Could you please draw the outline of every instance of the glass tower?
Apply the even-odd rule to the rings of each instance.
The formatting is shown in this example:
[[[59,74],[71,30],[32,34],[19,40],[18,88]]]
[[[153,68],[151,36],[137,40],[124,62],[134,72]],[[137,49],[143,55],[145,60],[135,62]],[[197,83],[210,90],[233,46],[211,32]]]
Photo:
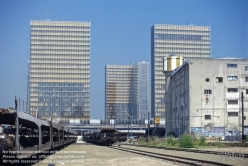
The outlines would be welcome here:
[[[148,119],[148,112],[150,112],[150,89],[149,68],[149,64],[150,63],[142,61],[144,62],[138,62],[138,63],[134,65],[134,70],[137,72],[135,72],[138,79],[137,80],[137,85],[136,89],[138,106],[137,117],[140,120]]]
[[[151,116],[154,117],[165,118],[165,76],[163,73],[163,58],[169,56],[173,54],[177,56],[184,57],[184,59],[191,58],[210,58],[211,54],[211,31],[209,26],[182,25],[165,25],[155,24],[151,29],[151,74]]]
[[[35,115],[37,111],[38,116],[47,119],[51,118],[51,117],[61,121],[66,124],[71,123],[84,123],[84,121],[89,121],[90,111],[90,22],[70,22],[48,21],[31,21],[31,28],[30,55],[28,77],[28,94],[29,110],[31,114]]]
[[[150,104],[149,99],[150,99],[149,90],[149,63],[145,62],[140,62],[134,65],[107,65],[105,69],[105,111],[105,117],[108,121],[110,119],[123,120],[127,120],[129,115],[134,119],[138,119],[140,120],[147,119],[147,114],[150,108]]]

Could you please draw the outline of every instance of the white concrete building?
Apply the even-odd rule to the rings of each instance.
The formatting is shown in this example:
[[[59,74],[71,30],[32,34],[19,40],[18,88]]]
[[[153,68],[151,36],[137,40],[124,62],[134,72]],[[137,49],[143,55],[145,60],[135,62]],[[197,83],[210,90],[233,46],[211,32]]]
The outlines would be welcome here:
[[[185,133],[196,133],[204,135],[211,133],[213,135],[226,135],[242,131],[242,111],[241,92],[243,92],[244,98],[244,122],[245,130],[248,125],[248,120],[246,120],[248,113],[248,59],[234,59],[228,58],[226,59],[196,59],[188,60],[171,74],[168,89],[165,95],[166,101],[166,133],[173,132],[178,135]]]

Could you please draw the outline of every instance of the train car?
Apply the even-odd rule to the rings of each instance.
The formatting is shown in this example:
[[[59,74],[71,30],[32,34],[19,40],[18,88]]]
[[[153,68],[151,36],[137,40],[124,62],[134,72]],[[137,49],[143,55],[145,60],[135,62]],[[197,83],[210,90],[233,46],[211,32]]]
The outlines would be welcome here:
[[[97,144],[103,145],[110,146],[116,142],[120,141],[119,140],[119,132],[114,128],[103,128],[99,131],[95,131],[91,133],[89,132],[84,134],[83,139],[84,141]]]
[[[0,126],[0,153],[2,153],[4,151],[11,151],[13,150],[15,145],[14,138],[14,128],[13,130],[12,126]]]
[[[46,120],[38,118],[30,114],[26,113],[10,108],[0,108],[0,155],[2,155],[4,150],[5,151],[20,151],[24,154],[29,156],[34,155],[28,152],[32,151],[35,152],[44,151],[48,151],[58,147],[76,142],[77,138],[77,133],[67,126],[65,126],[58,121],[54,119]]]

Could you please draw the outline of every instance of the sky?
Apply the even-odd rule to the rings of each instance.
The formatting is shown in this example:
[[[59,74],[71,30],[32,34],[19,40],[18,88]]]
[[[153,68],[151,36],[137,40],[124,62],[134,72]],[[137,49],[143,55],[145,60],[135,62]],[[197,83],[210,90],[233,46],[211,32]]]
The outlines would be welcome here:
[[[171,24],[182,25],[191,24],[211,27],[211,54],[212,58],[221,58],[225,57],[242,58],[248,58],[248,1],[244,0],[34,0],[0,0],[0,108],[14,107],[14,97],[16,96],[22,100],[27,101],[27,86],[28,62],[30,55],[30,20],[43,20],[48,19],[52,21],[80,21],[91,22],[91,37],[90,86],[91,118],[104,119],[105,109],[105,65],[125,65],[132,64],[143,61],[151,62],[151,27],[155,24]]]

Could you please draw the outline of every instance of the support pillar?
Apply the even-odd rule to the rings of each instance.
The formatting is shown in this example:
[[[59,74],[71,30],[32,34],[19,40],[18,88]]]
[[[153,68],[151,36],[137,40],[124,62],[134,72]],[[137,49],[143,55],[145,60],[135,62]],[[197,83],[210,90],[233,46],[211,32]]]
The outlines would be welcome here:
[[[38,132],[39,136],[39,143],[38,150],[41,150],[42,144],[42,135],[41,131],[42,133],[41,126],[37,126],[39,127],[39,134]]]
[[[64,145],[64,128],[62,131],[62,141]]]
[[[15,150],[18,151],[20,150],[19,137],[19,122],[18,117],[16,117],[15,124],[16,131],[15,134]]]
[[[50,147],[53,148],[53,127],[50,127]]]

